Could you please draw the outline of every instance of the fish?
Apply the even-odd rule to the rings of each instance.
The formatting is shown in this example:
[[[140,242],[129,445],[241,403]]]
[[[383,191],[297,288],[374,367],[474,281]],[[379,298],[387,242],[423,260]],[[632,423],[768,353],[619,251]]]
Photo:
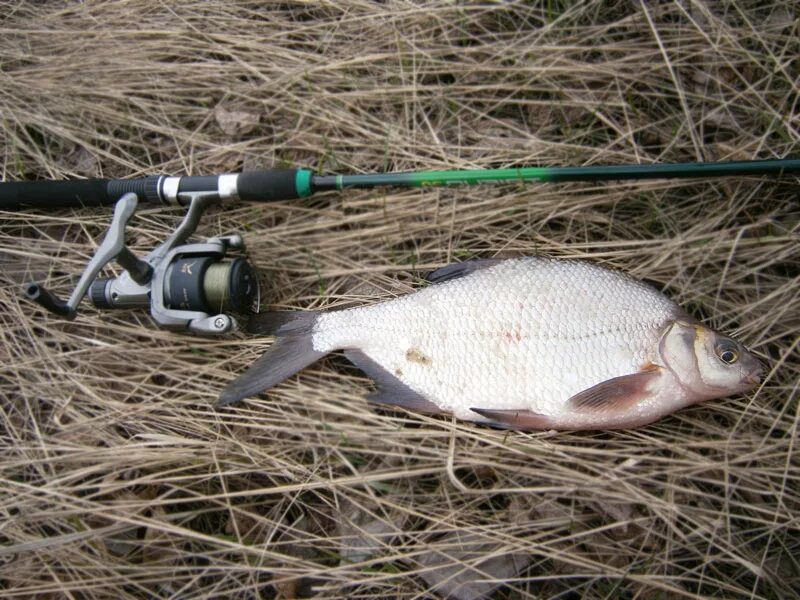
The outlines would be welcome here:
[[[325,311],[280,311],[253,315],[248,327],[253,334],[274,335],[276,342],[239,377],[224,388],[217,405],[224,406],[270,389],[332,351],[343,350],[346,358],[375,381],[378,389],[366,397],[375,404],[430,414],[441,414],[502,428],[525,430],[585,430],[631,428],[649,424],[678,410],[697,403],[748,391],[760,383],[765,367],[742,343],[708,328],[655,288],[622,272],[585,260],[532,257],[474,260],[448,265],[428,275],[428,285],[410,294],[365,306]]]

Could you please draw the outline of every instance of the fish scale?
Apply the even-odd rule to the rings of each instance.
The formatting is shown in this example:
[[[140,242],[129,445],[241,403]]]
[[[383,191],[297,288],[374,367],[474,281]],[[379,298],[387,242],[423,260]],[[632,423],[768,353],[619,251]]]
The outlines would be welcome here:
[[[548,415],[561,414],[569,397],[606,379],[633,372],[653,358],[651,354],[666,323],[682,312],[679,307],[651,288],[623,274],[583,262],[537,258],[508,260],[463,278],[429,286],[419,292],[384,303],[322,314],[314,327],[313,348],[323,353],[339,348],[357,348],[420,395],[459,418],[474,418],[471,407],[478,406],[495,409],[524,409]],[[428,360],[419,360],[416,351]]]

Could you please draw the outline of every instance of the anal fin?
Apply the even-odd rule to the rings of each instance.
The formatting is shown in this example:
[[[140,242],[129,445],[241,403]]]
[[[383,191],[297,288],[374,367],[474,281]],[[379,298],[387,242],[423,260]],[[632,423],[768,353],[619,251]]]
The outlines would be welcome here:
[[[349,349],[344,352],[345,357],[375,381],[378,386],[377,391],[367,395],[368,401],[380,404],[397,406],[413,411],[434,414],[445,413],[440,408],[412,389],[388,371],[359,350]]]
[[[505,428],[525,430],[542,430],[555,428],[551,418],[545,415],[526,410],[505,410],[474,408],[470,408],[470,410],[490,420],[488,424]]]

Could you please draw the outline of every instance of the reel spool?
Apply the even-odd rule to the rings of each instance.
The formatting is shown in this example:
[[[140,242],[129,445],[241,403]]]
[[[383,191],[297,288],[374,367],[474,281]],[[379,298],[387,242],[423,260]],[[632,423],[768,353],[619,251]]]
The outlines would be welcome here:
[[[255,296],[257,282],[253,268],[242,256],[232,260],[216,261],[215,257],[207,256],[198,258],[183,256],[169,266],[166,274],[165,303],[168,308],[179,310],[211,311],[241,313],[248,312],[252,306]]]

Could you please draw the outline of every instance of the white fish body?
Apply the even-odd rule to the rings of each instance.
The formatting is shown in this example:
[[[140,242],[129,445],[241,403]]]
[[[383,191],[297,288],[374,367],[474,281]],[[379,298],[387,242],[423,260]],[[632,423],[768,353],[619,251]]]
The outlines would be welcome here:
[[[289,323],[276,331],[306,348],[299,368],[332,350],[345,349],[346,356],[379,382],[384,389],[372,399],[413,409],[454,414],[457,418],[528,428],[556,428],[571,429],[632,426],[649,422],[712,393],[689,386],[667,365],[670,361],[691,372],[698,360],[683,355],[704,349],[694,347],[714,333],[694,323],[679,306],[652,288],[621,273],[583,261],[525,258],[494,261],[474,261],[445,268],[433,274],[434,284],[409,295],[370,306],[319,313],[305,313],[304,323]],[[747,366],[744,376],[751,385],[761,367],[741,346],[730,340]],[[223,401],[250,395],[252,386],[239,384]],[[276,384],[274,376],[265,377],[264,364],[256,371],[261,389]],[[282,356],[290,362],[300,357]]]
[[[356,348],[434,404],[462,419],[475,419],[472,407],[492,409],[520,409],[551,416],[562,414],[570,397],[598,383],[620,375],[636,372],[655,358],[653,354],[666,323],[683,315],[679,308],[656,291],[621,274],[583,262],[530,258],[504,261],[496,265],[389,302],[321,315],[313,335],[314,349],[326,353],[339,348]]]

